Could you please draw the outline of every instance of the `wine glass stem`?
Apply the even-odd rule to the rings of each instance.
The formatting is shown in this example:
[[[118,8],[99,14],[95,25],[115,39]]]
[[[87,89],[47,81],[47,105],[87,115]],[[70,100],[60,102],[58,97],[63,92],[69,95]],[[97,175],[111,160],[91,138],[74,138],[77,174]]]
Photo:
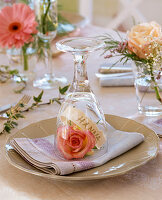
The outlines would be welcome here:
[[[71,92],[75,91],[76,92],[90,92],[90,88],[87,74],[86,61],[88,56],[87,54],[83,54],[75,53],[74,55],[73,53],[74,59],[74,76],[72,85],[70,89]]]

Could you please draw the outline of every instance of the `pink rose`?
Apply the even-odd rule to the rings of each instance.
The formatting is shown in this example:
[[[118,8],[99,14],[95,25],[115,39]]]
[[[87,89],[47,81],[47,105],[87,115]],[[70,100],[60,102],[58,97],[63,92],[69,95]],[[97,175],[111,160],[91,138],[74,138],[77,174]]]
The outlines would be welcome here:
[[[58,148],[62,153],[65,158],[69,160],[75,158],[83,158],[95,145],[95,138],[93,134],[89,131],[83,131],[77,128],[70,126],[62,126],[57,129],[57,142]]]
[[[134,26],[128,34],[128,49],[132,52],[133,52],[138,56],[141,58],[145,58],[150,55],[151,52],[152,54],[153,49],[152,45],[154,41],[160,44],[161,44],[162,40],[162,34],[160,25],[155,22],[152,22],[148,23],[144,23]]]

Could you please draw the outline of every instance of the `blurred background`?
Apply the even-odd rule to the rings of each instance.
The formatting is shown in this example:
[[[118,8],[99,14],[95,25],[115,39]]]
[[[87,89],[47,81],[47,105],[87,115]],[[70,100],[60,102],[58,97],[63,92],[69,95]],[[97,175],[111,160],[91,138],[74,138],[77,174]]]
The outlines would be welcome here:
[[[122,31],[126,31],[129,28],[135,23],[154,20],[155,21],[162,25],[162,0],[58,0],[58,3],[61,5],[61,9],[65,11],[73,12],[78,13],[87,18],[91,23],[95,25],[104,27],[117,29]]]

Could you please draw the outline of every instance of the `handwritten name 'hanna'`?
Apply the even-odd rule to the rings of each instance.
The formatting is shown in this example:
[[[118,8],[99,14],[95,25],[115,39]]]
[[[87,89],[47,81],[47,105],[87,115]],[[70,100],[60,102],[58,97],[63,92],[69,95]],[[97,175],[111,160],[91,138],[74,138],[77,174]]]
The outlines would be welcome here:
[[[97,141],[101,139],[101,137],[99,131],[95,129],[96,128],[92,126],[87,120],[88,119],[83,118],[85,117],[83,116],[79,117],[77,120],[83,127],[84,125],[84,128],[94,134],[95,137]]]

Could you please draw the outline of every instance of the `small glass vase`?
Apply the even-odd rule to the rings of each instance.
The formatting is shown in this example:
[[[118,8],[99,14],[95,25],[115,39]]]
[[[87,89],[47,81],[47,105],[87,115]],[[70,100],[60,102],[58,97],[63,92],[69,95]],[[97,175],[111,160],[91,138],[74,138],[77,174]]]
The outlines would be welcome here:
[[[15,69],[18,70],[19,73],[23,79],[24,80],[29,82],[34,80],[35,76],[34,70],[36,65],[36,49],[31,46],[33,45],[31,45],[24,51],[21,47],[20,49],[12,48],[14,49],[9,49],[6,51],[9,59],[9,63],[11,67],[11,69]],[[14,76],[14,81],[20,81],[20,78],[16,76]]]
[[[64,77],[56,77],[53,71],[53,64],[51,46],[52,40],[56,37],[57,31],[58,22],[57,15],[57,0],[39,0],[35,1],[35,12],[37,17],[38,25],[38,52],[39,56],[42,55],[41,57],[44,61],[42,62],[45,63],[45,74],[41,77],[37,78],[33,83],[33,86],[36,87],[43,89],[51,89],[64,86],[67,84],[67,79]]]
[[[152,74],[151,76],[150,72],[150,68],[148,72],[148,66],[142,65],[138,65],[134,63],[133,64],[133,68],[135,79],[136,97],[137,97],[138,109],[140,113],[145,115],[148,116],[155,116],[162,115],[162,72],[160,68],[151,72]]]
[[[103,46],[103,43],[93,38],[69,38],[61,41],[56,44],[57,48],[61,51],[66,52],[70,52],[74,57],[74,78],[68,93],[65,98],[65,100],[62,104],[57,118],[57,135],[55,140],[57,144],[56,144],[65,159],[76,159],[83,158],[87,156],[102,156],[107,149],[107,129],[104,114],[95,96],[90,87],[87,74],[86,66],[86,62],[89,52],[93,52]]]

